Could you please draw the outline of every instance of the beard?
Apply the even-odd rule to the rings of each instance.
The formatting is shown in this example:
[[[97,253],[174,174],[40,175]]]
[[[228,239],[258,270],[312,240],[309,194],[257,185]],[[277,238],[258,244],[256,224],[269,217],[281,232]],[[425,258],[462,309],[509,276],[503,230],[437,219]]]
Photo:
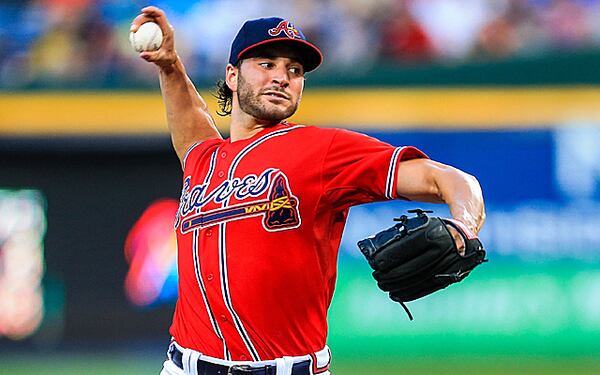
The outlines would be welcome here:
[[[249,84],[245,80],[241,74],[238,77],[237,98],[241,110],[255,118],[273,123],[278,123],[292,116],[298,108],[299,100],[284,109],[274,105],[270,106],[266,105],[261,99],[261,95],[260,91],[255,92]],[[280,91],[276,88],[272,88],[269,90]]]

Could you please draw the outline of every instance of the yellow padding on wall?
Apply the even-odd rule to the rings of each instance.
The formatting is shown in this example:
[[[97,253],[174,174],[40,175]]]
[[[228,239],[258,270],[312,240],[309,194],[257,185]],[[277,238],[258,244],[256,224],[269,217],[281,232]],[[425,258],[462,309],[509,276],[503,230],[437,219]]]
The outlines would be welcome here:
[[[138,93],[99,93],[75,92],[70,94],[60,93],[48,93],[36,94],[32,93],[4,94],[0,97],[0,127],[2,133],[25,134],[81,134],[96,133],[100,134],[141,133],[163,133],[167,131],[164,106],[160,94]]]
[[[365,90],[339,91],[323,90],[312,95],[308,94],[297,117],[302,122],[319,121],[324,124],[339,123],[356,127],[375,128],[395,128],[399,127],[440,128],[452,127],[471,128],[544,127],[561,122],[581,119],[592,120],[600,120],[600,88],[581,87],[559,88],[463,88],[441,89],[386,90]]]
[[[565,122],[581,120],[600,121],[600,87],[578,87],[474,88],[422,89],[375,89],[351,88],[329,89],[308,89],[304,94],[298,114],[290,121],[317,125],[383,129],[390,128],[483,128],[544,127]],[[58,93],[0,93],[0,134],[32,135],[37,134],[102,134],[167,133],[165,112],[160,94],[141,92],[98,93],[82,92]],[[203,96],[209,103],[210,108],[217,110],[216,101],[208,92],[202,92]],[[219,128],[226,131],[229,119],[215,115]]]

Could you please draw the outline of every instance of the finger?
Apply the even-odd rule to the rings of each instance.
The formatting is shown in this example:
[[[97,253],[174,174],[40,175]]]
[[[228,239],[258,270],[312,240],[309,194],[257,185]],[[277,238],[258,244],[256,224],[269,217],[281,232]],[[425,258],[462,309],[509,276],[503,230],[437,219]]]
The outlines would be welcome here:
[[[159,50],[157,51],[147,51],[140,53],[140,57],[146,61],[153,63],[159,66],[165,66],[172,65],[175,61],[175,59],[170,57],[166,54]]]
[[[160,59],[160,55],[159,51],[144,51],[139,54],[140,57],[145,60],[150,62],[154,62]]]
[[[149,22],[153,22],[156,20],[152,17],[149,17],[143,14],[139,14],[141,15],[136,16],[132,22],[130,29],[131,32],[136,32],[143,23]]]
[[[447,225],[447,227],[449,231],[453,238],[455,246],[458,252],[461,256],[464,256],[466,246],[465,241],[463,237],[454,227]]]
[[[165,15],[164,11],[161,9],[155,6],[148,6],[141,9],[141,11],[145,14],[147,14],[153,17],[157,17],[161,16],[164,17]]]
[[[456,248],[459,255],[464,256],[465,254],[466,248],[465,243],[463,238],[460,235],[454,238]]]
[[[163,35],[169,34],[171,30],[171,27],[167,20],[166,15],[164,11],[157,7],[153,6],[149,6],[141,9],[142,13],[146,16],[149,17],[152,21],[157,23],[161,29]]]

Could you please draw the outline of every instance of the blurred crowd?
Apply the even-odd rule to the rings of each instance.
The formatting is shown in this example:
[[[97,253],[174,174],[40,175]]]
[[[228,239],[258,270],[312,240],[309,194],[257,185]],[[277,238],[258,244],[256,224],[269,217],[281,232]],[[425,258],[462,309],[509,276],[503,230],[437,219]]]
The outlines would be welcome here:
[[[164,8],[176,31],[176,46],[192,76],[201,80],[212,80],[222,75],[232,39],[245,19],[266,16],[282,16],[297,24],[310,39],[322,48],[325,56],[324,69],[338,69],[350,72],[384,62],[398,64],[422,64],[434,62],[457,64],[467,61],[494,60],[596,48],[600,47],[600,0],[244,0],[158,0],[149,3]],[[152,66],[140,60],[128,44],[129,23],[148,2],[108,0],[39,0],[25,1],[1,0],[0,5],[0,88],[46,87],[61,86],[91,87],[147,83],[155,85],[156,79]]]

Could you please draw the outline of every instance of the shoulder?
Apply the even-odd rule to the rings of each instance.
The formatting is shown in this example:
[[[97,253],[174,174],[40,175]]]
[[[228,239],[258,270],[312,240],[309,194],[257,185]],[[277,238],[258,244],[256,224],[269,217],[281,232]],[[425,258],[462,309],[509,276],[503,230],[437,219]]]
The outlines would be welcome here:
[[[329,149],[336,138],[341,129],[328,127],[323,127],[311,125],[305,125],[288,123],[290,131],[287,139],[297,146],[304,147],[303,151],[305,152],[310,150],[318,152],[318,150],[325,152]]]
[[[370,136],[360,132],[346,129],[331,127],[322,127],[311,125],[305,125],[289,124],[290,128],[295,130],[289,133],[295,135],[296,141],[304,144],[308,143],[329,149],[334,148],[344,148],[365,147],[382,146],[393,147],[388,144]]]
[[[358,131],[340,128],[332,127],[322,127],[311,125],[303,125],[304,132],[311,133],[317,135],[329,137],[343,138],[366,139],[373,139],[373,138],[363,133]]]
[[[190,146],[186,152],[185,156],[189,156],[192,152],[195,153],[202,153],[202,152],[212,148],[217,147],[226,142],[224,139],[217,138],[208,139],[196,142]]]
[[[333,138],[339,132],[343,130],[338,128],[328,127],[322,127],[313,125],[309,125],[292,123],[287,122],[288,127],[286,128],[290,130],[290,134],[294,134],[297,136],[302,136],[319,137],[329,139]]]
[[[223,139],[217,138],[213,138],[193,143],[188,149],[184,155],[182,159],[182,166],[184,170],[186,165],[192,159],[197,159],[205,155],[208,151],[218,147],[226,141]]]

